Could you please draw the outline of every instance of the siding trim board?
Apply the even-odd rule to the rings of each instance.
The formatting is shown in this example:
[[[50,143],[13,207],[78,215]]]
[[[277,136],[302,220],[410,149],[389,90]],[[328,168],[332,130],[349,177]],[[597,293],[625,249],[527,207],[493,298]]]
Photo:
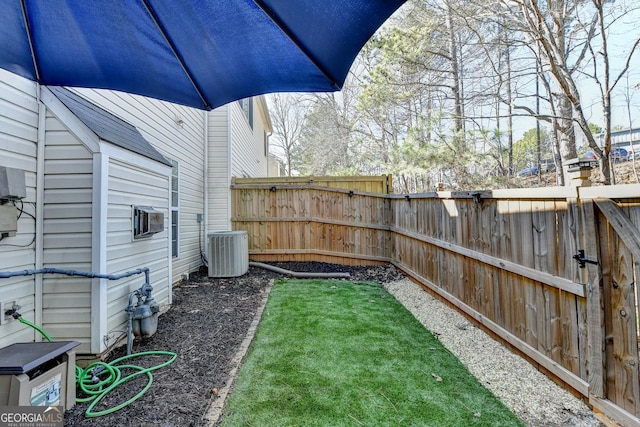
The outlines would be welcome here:
[[[231,177],[233,174],[233,165],[234,149],[233,142],[234,128],[233,123],[234,123],[232,115],[232,103],[226,107],[227,119],[228,120],[227,127],[227,148],[228,146],[227,155],[228,155],[227,162],[227,180],[226,184],[228,188],[230,188],[231,182]],[[227,224],[225,230],[231,230],[231,219],[232,213],[231,196],[231,192],[229,191],[226,198],[226,215],[225,219]]]
[[[171,183],[173,170],[170,166],[167,171],[168,177],[166,208],[168,213],[165,219],[166,241],[168,280],[167,287],[168,294],[167,299],[167,304],[172,304],[173,300],[172,298],[173,270],[172,235],[172,187]],[[178,205],[178,234],[180,231],[180,208],[181,204],[179,200]],[[178,238],[178,254],[180,254],[180,238]],[[180,190],[177,194],[180,200]],[[180,167],[177,172],[180,173]]]
[[[93,173],[92,228],[92,271],[105,272],[106,268],[107,231],[106,227],[107,221],[98,219],[107,218],[107,211],[108,205],[105,192],[108,182],[109,156],[101,153],[95,153],[93,157]],[[101,303],[107,298],[107,279],[93,278],[91,286],[92,290],[91,301],[91,353],[100,353],[103,349],[102,339],[107,333],[107,314],[106,305]]]
[[[73,134],[75,138],[88,148],[91,153],[100,152],[100,138],[92,131],[76,116],[49,90],[43,87],[41,91],[41,97],[42,101],[47,107],[69,131]]]
[[[44,213],[44,176],[45,154],[46,124],[47,108],[41,101],[38,105],[38,128],[37,143],[36,166],[36,212],[35,231],[36,235],[35,248],[35,269],[39,269],[43,267],[43,252],[44,230],[43,211]],[[34,279],[35,288],[34,293],[35,298],[34,303],[36,308],[34,319],[36,324],[42,324],[43,320],[42,304],[43,290],[43,279],[42,275],[37,275]],[[40,95],[41,89],[38,85],[38,92]]]

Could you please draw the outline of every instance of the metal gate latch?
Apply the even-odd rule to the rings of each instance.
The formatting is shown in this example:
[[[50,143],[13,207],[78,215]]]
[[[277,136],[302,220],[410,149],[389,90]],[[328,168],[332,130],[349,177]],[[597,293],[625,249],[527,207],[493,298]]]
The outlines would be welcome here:
[[[586,263],[592,264],[594,265],[598,265],[598,261],[593,260],[585,258],[585,251],[583,250],[578,250],[578,254],[573,256],[573,260],[574,259],[579,263],[579,267],[581,268],[585,268]]]

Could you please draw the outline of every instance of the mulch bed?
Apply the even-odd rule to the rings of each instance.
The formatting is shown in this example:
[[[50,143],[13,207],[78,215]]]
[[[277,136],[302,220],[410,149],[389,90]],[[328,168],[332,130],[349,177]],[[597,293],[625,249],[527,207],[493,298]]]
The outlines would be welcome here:
[[[65,414],[64,425],[101,427],[128,426],[136,427],[145,426],[169,427],[174,426],[203,426],[207,424],[202,418],[212,401],[219,398],[217,393],[231,381],[230,373],[233,368],[232,360],[238,351],[263,300],[269,284],[272,279],[286,276],[257,267],[250,267],[247,274],[236,278],[214,279],[208,278],[205,270],[174,286],[173,303],[170,309],[159,318],[158,330],[150,339],[134,341],[133,353],[158,350],[176,352],[178,357],[171,365],[153,372],[153,383],[147,392],[133,403],[113,413],[98,417],[86,418],[84,414],[89,404],[79,403]],[[392,266],[353,267],[322,263],[273,263],[273,265],[293,271],[316,272],[349,272],[353,281],[374,281],[385,284],[405,277]],[[112,390],[104,406],[94,409],[99,410],[119,404],[137,393],[147,382],[146,376],[142,375]],[[113,360],[126,354],[126,345],[113,351],[108,359]],[[144,361],[133,360],[132,364],[144,365]]]

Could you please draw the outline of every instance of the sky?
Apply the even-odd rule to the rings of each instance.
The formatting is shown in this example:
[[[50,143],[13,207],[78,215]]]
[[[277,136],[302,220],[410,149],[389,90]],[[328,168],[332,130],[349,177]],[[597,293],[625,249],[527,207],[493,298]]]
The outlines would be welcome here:
[[[612,127],[621,126],[625,128],[629,128],[629,112],[631,113],[632,127],[640,127],[640,87],[635,87],[640,84],[640,45],[632,57],[628,74],[620,80],[612,94]],[[637,23],[640,19],[640,10],[636,10],[624,16],[616,25],[609,35],[609,52],[611,67],[611,81],[617,78],[624,66],[632,46],[635,41],[640,38],[640,27]],[[599,88],[593,80],[586,77],[578,80],[583,108],[588,121],[602,126],[603,122]],[[627,105],[627,95],[629,99],[629,105]]]

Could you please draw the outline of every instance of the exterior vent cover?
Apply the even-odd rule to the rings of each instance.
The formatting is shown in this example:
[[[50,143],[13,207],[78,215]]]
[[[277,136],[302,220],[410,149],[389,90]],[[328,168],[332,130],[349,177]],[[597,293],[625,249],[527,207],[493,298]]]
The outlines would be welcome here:
[[[245,274],[248,270],[249,265],[248,248],[248,239],[246,231],[227,231],[223,232],[208,233],[208,277],[236,277]]]
[[[139,206],[133,206],[133,236],[134,240],[151,237],[154,234],[164,231],[164,213],[157,211],[151,207]]]

